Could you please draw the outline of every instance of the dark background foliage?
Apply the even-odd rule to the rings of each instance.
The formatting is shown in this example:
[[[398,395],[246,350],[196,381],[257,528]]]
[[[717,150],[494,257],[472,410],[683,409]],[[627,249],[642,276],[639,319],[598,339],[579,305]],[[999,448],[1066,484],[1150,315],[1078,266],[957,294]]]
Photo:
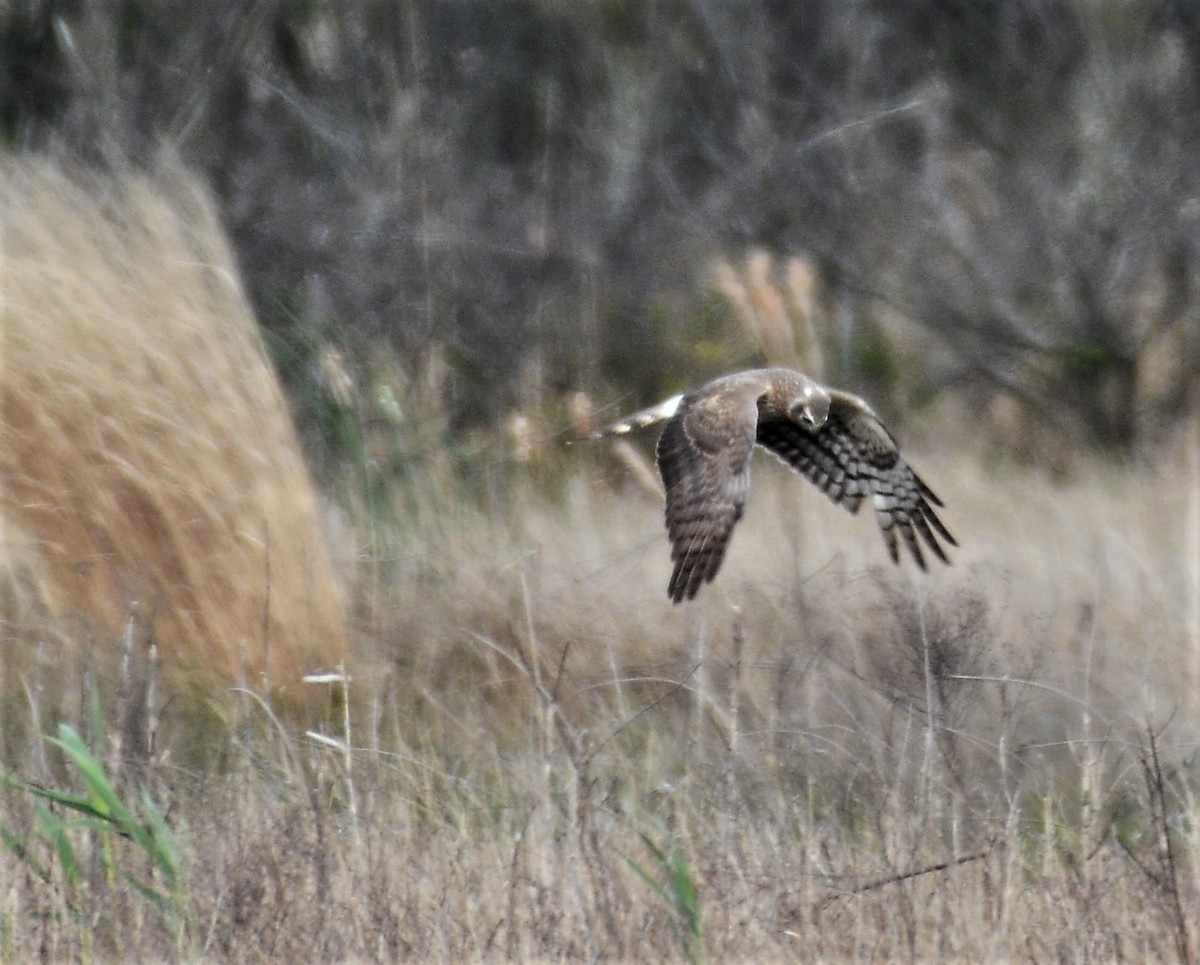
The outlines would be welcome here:
[[[818,267],[832,379],[887,396],[882,375],[908,365],[888,320],[900,314],[943,348],[910,373],[925,394],[951,386],[975,407],[1002,393],[1076,443],[1124,451],[1159,434],[1187,411],[1200,357],[1195,256],[1200,237],[1200,19],[1184,0],[804,1],[574,0],[252,0],[221,5],[170,0],[13,0],[0,6],[0,136],[11,149],[50,149],[104,164],[150,164],[167,147],[207,177],[221,204],[255,304],[290,386],[301,388],[321,347],[334,345],[359,369],[384,345],[416,374],[433,352],[448,363],[442,391],[454,426],[494,424],[504,413],[576,387],[643,398],[721,367],[756,361],[738,345],[700,365],[688,347],[723,309],[707,296],[711,261],[758,247],[783,256],[803,251]]]

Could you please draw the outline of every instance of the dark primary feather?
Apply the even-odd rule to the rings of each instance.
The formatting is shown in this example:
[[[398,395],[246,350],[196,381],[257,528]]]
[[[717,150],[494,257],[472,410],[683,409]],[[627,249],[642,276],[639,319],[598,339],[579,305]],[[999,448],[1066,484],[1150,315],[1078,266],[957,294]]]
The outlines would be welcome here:
[[[844,393],[834,393],[829,419],[815,431],[786,420],[765,420],[758,425],[757,441],[825,492],[834,503],[842,503],[852,514],[857,512],[865,496],[880,500],[875,505],[876,518],[892,561],[899,562],[898,535],[922,570],[926,565],[919,538],[944,562],[949,562],[938,536],[951,545],[958,544],[932,508],[943,503],[901,458],[893,437],[861,401]]]

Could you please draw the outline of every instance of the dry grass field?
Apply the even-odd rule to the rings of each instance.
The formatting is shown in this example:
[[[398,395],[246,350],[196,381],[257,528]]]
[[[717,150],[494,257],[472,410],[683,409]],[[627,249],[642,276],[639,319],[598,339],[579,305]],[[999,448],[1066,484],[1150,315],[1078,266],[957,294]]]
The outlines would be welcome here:
[[[5,236],[3,533],[10,573],[3,589],[4,695],[0,955],[5,960],[628,960],[1189,961],[1200,955],[1200,777],[1196,761],[1200,723],[1200,438],[1190,437],[1132,467],[1076,459],[1052,475],[996,457],[947,408],[905,434],[914,464],[946,501],[945,519],[962,544],[948,569],[891,568],[871,519],[849,517],[767,457],[757,462],[751,503],[722,574],[694,605],[673,607],[665,597],[669,553],[656,500],[625,477],[604,445],[551,443],[526,463],[481,446],[471,479],[398,432],[398,456],[408,466],[342,507],[330,568],[310,546],[318,513],[296,481],[306,479],[257,353],[243,337],[209,369],[209,328],[182,350],[167,333],[200,318],[182,277],[149,294],[143,287],[165,264],[137,245],[127,276],[45,247],[27,289],[13,287],[23,248]],[[265,594],[291,675],[333,668],[343,657],[336,635],[314,645],[312,606],[344,584],[351,631],[347,675],[327,674],[300,708],[179,627],[243,625],[248,640],[261,633]],[[38,304],[41,322],[110,314],[130,288],[150,300],[128,327],[95,332],[85,354],[63,343],[60,368],[32,382],[10,329],[53,278],[75,294]],[[184,538],[201,504],[211,521],[248,519],[287,496],[299,501],[276,519],[268,583],[251,581],[265,559],[229,562],[209,540]],[[108,583],[76,582],[100,544],[122,578],[160,587],[161,620],[125,633],[126,600],[79,609]],[[135,500],[116,506],[110,475],[87,476],[86,453],[136,470]],[[152,654],[179,652],[223,686],[158,673]],[[179,403],[171,432],[149,433],[151,397]],[[129,223],[161,202],[155,192],[113,200]],[[23,476],[31,465],[63,487],[36,499]],[[200,398],[180,367],[188,363],[217,394]],[[244,478],[256,479],[261,510],[244,508]],[[228,265],[209,248],[186,258]],[[34,429],[70,415],[74,429]],[[205,326],[229,313],[204,307]],[[164,558],[189,577],[167,579]],[[167,557],[147,530],[173,542]]]

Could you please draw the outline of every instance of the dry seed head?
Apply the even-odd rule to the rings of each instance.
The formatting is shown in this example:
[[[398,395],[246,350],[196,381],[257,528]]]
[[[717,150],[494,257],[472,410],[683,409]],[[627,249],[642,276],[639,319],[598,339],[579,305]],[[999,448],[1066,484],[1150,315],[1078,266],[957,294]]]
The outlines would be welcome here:
[[[507,425],[508,433],[514,457],[519,462],[528,462],[533,458],[536,448],[536,431],[533,421],[529,416],[522,413],[515,413],[510,418]]]
[[[576,439],[584,439],[591,435],[594,429],[594,409],[591,397],[585,392],[580,390],[574,392],[569,396],[567,404],[573,434]]]

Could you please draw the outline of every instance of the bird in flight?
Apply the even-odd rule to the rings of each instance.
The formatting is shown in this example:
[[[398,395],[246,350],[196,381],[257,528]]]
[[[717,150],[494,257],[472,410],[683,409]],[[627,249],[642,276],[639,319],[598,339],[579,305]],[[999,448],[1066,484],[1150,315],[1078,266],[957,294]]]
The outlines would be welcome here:
[[[897,564],[901,539],[920,569],[926,569],[921,540],[943,562],[950,563],[939,540],[958,545],[933,508],[944,504],[903,459],[894,438],[865,401],[855,395],[823,386],[800,372],[780,367],[728,374],[595,431],[592,438],[620,435],[665,420],[655,452],[666,495],[665,517],[674,566],[667,593],[674,603],[693,599],[703,584],[712,581],[721,565],[733,529],[742,516],[749,490],[749,468],[754,445],[762,446],[854,514],[869,496],[889,554]]]

